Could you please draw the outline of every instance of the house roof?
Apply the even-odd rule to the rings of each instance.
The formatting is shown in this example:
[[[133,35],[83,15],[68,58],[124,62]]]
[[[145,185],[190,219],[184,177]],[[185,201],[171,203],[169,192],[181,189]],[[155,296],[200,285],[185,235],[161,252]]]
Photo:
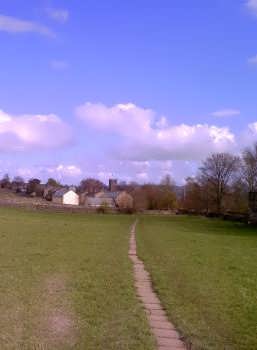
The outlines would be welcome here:
[[[59,186],[47,185],[46,186],[45,190],[49,191],[49,190],[53,191],[52,190],[58,191],[57,190],[63,189]]]
[[[66,188],[61,188],[63,189],[60,189],[54,192],[53,196],[56,197],[61,197],[70,190]]]
[[[112,198],[94,197],[87,197],[86,203],[88,204],[86,205],[93,206],[100,206],[104,204],[105,202],[108,205],[113,206],[114,204],[114,200]]]
[[[78,195],[74,189],[74,187],[70,188],[64,187],[66,188],[57,189],[53,194],[54,197],[61,197],[66,194],[66,193],[71,191],[75,193],[77,195]]]
[[[107,191],[102,193],[101,193],[99,197],[97,198],[106,199],[104,198],[109,199],[107,198],[115,200],[117,197],[121,192],[118,191],[114,192]]]

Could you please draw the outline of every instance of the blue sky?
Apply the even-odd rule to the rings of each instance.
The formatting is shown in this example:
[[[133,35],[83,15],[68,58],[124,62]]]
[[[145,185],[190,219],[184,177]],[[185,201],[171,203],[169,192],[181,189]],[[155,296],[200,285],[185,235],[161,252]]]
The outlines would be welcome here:
[[[39,176],[44,179],[52,175],[64,181],[77,183],[82,177],[95,176],[105,181],[111,175],[127,180],[158,181],[166,173],[170,173],[178,182],[182,182],[185,177],[194,173],[200,161],[212,152],[221,151],[239,152],[242,148],[257,140],[257,106],[256,102],[257,80],[257,0],[173,1],[70,1],[11,0],[0,4],[0,131],[1,173],[20,174],[26,177]]]

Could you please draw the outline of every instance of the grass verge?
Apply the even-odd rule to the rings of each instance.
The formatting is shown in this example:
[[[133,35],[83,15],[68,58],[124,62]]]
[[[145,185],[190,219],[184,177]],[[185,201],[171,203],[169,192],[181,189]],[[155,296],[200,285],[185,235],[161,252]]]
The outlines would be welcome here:
[[[192,349],[232,350],[252,350],[257,349],[257,256],[257,229],[242,224],[192,217],[141,217],[137,229],[138,251],[140,257],[145,263],[147,269],[151,274],[154,286],[171,319],[192,345]]]
[[[0,269],[1,273],[0,294],[0,349],[48,349],[63,350],[68,349],[109,350],[153,349],[153,341],[142,307],[137,300],[133,286],[132,267],[128,257],[128,248],[129,228],[133,220],[131,216],[66,214],[48,213],[38,213],[14,209],[0,208]]]

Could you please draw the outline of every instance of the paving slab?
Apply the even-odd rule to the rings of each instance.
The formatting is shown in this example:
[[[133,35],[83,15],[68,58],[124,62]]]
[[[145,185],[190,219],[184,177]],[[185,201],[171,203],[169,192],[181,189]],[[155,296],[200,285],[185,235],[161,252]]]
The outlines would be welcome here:
[[[152,332],[156,339],[157,345],[157,350],[186,350],[186,346],[182,341],[179,334],[172,323],[168,319],[165,311],[157,295],[152,288],[151,277],[149,273],[145,270],[144,263],[137,257],[136,240],[136,222],[132,227],[130,233],[130,239],[129,256],[133,264],[134,270],[134,276],[136,292],[137,296],[142,303],[146,312],[147,316]]]

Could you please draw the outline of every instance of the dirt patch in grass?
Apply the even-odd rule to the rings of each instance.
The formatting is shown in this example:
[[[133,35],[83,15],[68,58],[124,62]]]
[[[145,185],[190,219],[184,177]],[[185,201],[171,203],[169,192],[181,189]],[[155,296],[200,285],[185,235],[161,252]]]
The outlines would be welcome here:
[[[24,329],[23,320],[23,311],[20,306],[21,305],[15,304],[10,308],[6,309],[1,312],[1,318],[3,326],[2,328],[1,326],[0,339],[0,343],[5,345],[7,349],[16,349],[17,344],[21,342]],[[10,324],[12,324],[12,327],[10,327]]]
[[[67,284],[67,276],[64,274],[55,274],[48,277],[44,280],[44,284],[43,288],[45,289],[47,295],[50,297],[54,298],[58,296],[58,294],[62,293],[66,293],[65,292],[67,288],[66,286]]]
[[[78,321],[71,304],[67,285],[69,280],[67,276],[63,274],[55,274],[46,277],[43,281],[41,290],[42,296],[41,302],[39,307],[38,322],[38,327],[36,331],[38,340],[40,338],[40,344],[51,348],[57,347],[70,348],[76,344],[78,334],[77,327]]]

